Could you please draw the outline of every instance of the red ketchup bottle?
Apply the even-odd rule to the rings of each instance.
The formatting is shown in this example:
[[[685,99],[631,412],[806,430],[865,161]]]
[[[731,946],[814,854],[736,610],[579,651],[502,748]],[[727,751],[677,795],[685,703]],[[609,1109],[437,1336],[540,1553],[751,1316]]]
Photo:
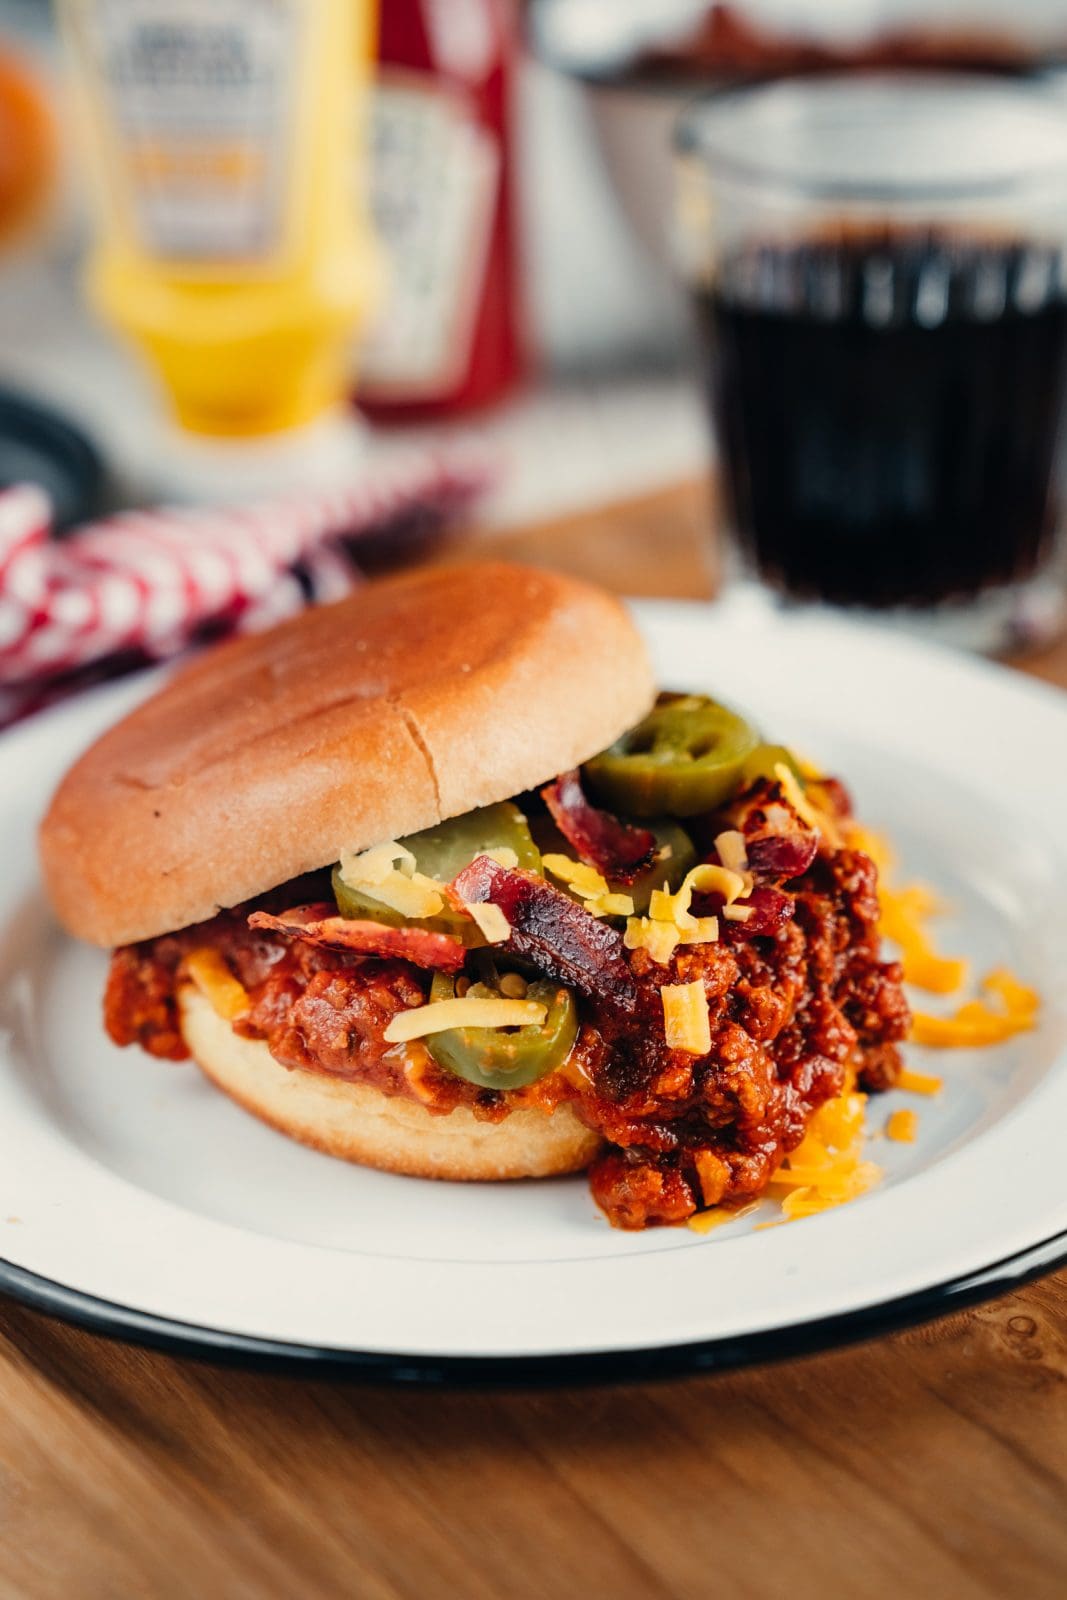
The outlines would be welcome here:
[[[386,0],[381,9],[379,80],[372,119],[371,206],[387,258],[387,287],[382,307],[358,355],[358,402],[371,416],[397,420],[436,416],[491,403],[513,388],[523,369],[511,158],[510,99],[518,48],[518,25],[513,0]]]

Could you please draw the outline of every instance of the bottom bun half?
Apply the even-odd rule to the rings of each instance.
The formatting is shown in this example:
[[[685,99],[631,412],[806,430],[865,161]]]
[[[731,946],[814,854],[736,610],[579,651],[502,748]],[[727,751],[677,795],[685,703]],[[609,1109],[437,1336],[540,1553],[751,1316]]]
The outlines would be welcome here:
[[[529,1109],[517,1110],[496,1124],[479,1121],[466,1106],[444,1115],[432,1113],[412,1100],[387,1096],[373,1087],[322,1074],[284,1068],[271,1055],[265,1042],[240,1037],[195,988],[186,984],[179,994],[182,1030],[191,1053],[206,1076],[237,1103],[279,1131],[318,1150],[352,1162],[400,1174],[452,1180],[485,1181],[563,1175],[586,1168],[602,1142],[565,1104],[551,1113]]]

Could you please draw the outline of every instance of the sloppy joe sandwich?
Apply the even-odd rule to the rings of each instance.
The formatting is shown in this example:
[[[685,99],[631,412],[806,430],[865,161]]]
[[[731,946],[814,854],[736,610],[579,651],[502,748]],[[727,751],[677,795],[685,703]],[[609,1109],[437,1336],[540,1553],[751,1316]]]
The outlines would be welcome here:
[[[880,960],[875,866],[856,844],[846,790],[763,738],[739,712],[697,693],[657,694],[641,639],[622,604],[573,578],[512,565],[487,564],[404,575],[205,654],[99,740],[62,780],[39,833],[45,882],[58,917],[73,934],[113,950],[103,1009],[110,1038],[176,1061],[191,1057],[216,1085],[275,1128],[334,1156],[414,1176],[474,1180],[537,1177],[588,1169],[593,1195],[614,1224],[628,1228],[685,1221],[698,1210],[760,1196],[823,1106],[849,1089],[891,1086],[908,1020],[898,965]]]

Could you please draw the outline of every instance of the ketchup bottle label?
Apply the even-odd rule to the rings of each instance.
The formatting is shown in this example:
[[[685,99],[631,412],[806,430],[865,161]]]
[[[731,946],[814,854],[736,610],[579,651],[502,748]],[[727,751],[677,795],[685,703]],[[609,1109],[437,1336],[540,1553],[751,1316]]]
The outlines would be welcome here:
[[[501,172],[500,145],[472,112],[464,93],[427,74],[385,69],[374,92],[372,120],[371,210],[388,259],[388,282],[382,310],[361,345],[358,359],[361,393],[373,399],[402,393],[404,399],[431,398],[458,385],[468,367],[475,321],[482,295]]]
[[[102,108],[114,156],[113,169],[122,188],[121,201],[140,246],[149,254],[174,261],[262,261],[276,256],[282,248],[290,193],[289,170],[305,41],[304,13],[298,0],[173,0],[164,8],[155,0],[86,0],[70,7],[71,24],[84,59],[92,62],[107,103]]]

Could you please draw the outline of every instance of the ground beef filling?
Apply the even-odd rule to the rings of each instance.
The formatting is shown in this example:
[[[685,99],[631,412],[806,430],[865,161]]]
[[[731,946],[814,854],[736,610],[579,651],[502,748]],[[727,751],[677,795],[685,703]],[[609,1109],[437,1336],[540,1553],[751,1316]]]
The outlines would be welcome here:
[[[533,1086],[505,1093],[475,1088],[437,1065],[422,1044],[388,1047],[382,1033],[395,1012],[426,1002],[430,976],[405,962],[345,954],[247,928],[248,905],[176,935],[121,949],[113,955],[105,1002],[105,1021],[112,1039],[174,1060],[188,1055],[179,1028],[176,994],[184,956],[193,949],[214,946],[251,996],[251,1009],[232,1025],[240,1035],[265,1041],[274,1058],[289,1069],[324,1072],[416,1099],[432,1112],[446,1113],[462,1103],[483,1119],[497,1122],[515,1108],[569,1104],[606,1142],[589,1175],[594,1197],[614,1224],[629,1229],[682,1222],[700,1208],[761,1193],[784,1156],[800,1143],[813,1112],[839,1092],[851,1066],[863,1088],[891,1088],[901,1069],[896,1045],[907,1033],[908,1016],[898,964],[880,961],[875,867],[859,850],[822,851],[808,870],[787,885],[794,913],[772,936],[752,936],[743,924],[723,923],[720,943],[679,948],[666,970],[640,949],[627,953],[640,991],[637,1012],[626,1018],[583,1000],[580,1036],[565,1066]],[[701,1058],[666,1048],[659,986],[701,980],[709,1001],[711,1051]],[[277,911],[302,899],[326,898],[322,885],[300,884],[264,897],[254,905]]]

